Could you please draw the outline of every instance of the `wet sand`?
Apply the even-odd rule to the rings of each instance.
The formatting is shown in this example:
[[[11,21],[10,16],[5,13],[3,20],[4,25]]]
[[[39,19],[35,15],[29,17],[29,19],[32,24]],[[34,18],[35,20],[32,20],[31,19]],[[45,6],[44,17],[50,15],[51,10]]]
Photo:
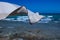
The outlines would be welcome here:
[[[6,38],[8,38],[10,40],[17,38],[23,38],[20,40],[60,40],[60,22],[58,23],[51,22],[49,23],[38,23],[31,25],[28,23],[21,22],[17,21],[5,21],[1,20],[3,21],[0,20],[0,27],[3,27],[1,28],[0,29],[0,35],[3,35],[2,39],[1,37],[0,40],[2,40],[6,39],[7,40]],[[5,37],[4,38],[4,36],[5,36]]]

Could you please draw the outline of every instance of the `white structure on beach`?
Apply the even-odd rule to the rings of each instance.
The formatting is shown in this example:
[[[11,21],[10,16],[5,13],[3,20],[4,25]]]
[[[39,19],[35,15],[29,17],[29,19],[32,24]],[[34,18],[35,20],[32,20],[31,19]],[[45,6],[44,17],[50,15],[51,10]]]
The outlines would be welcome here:
[[[37,12],[35,13],[27,9],[23,6],[21,6],[9,3],[5,2],[0,2],[0,20],[4,19],[9,16],[18,14],[22,13],[26,13],[28,16],[30,23],[35,23],[42,19],[44,16],[38,14],[40,13]]]

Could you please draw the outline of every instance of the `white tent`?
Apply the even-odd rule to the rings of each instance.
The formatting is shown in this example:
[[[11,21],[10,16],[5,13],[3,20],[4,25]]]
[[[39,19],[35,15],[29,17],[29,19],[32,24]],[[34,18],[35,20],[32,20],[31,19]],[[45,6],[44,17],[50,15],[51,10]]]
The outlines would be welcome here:
[[[31,23],[35,23],[39,21],[40,19],[41,21],[41,18],[45,17],[41,15],[40,16],[38,12],[35,13],[27,9],[23,6],[20,7],[19,5],[12,4],[4,2],[0,2],[0,20],[3,19],[4,19],[11,14],[15,14],[15,11],[17,13],[21,13],[21,12],[29,14],[28,15],[29,20]]]

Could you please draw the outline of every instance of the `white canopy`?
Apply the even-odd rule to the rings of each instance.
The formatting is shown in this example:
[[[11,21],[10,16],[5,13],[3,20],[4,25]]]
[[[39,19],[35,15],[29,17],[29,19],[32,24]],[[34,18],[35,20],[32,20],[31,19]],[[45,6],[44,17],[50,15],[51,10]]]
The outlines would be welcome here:
[[[23,6],[20,8],[19,7],[21,6],[17,5],[4,2],[0,2],[0,20],[5,18],[10,14],[12,14],[12,11],[14,15],[14,12],[18,11],[16,12],[18,13],[23,12],[28,14],[29,21],[32,23],[35,23],[39,21],[40,19],[41,21],[41,18],[45,17],[41,15],[40,16],[38,12],[35,13],[27,9]],[[15,11],[14,11],[14,10],[15,10]]]
[[[43,16],[38,14],[40,13],[35,13],[29,10],[28,11],[28,15],[31,23],[35,23],[41,20],[41,18],[45,17]]]
[[[8,15],[19,7],[20,7],[20,6],[13,4],[5,2],[0,2],[0,20],[6,18]]]

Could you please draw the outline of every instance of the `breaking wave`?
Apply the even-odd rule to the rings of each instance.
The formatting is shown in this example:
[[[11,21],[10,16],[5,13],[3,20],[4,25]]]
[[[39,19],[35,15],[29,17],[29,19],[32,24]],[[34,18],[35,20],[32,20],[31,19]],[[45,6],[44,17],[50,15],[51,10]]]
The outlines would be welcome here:
[[[16,16],[14,17],[10,17],[2,20],[13,21],[18,21],[29,22],[28,16]],[[38,23],[48,23],[52,21],[56,22],[56,23],[60,21],[60,18],[56,20],[53,16],[48,16],[46,17],[41,19]]]

